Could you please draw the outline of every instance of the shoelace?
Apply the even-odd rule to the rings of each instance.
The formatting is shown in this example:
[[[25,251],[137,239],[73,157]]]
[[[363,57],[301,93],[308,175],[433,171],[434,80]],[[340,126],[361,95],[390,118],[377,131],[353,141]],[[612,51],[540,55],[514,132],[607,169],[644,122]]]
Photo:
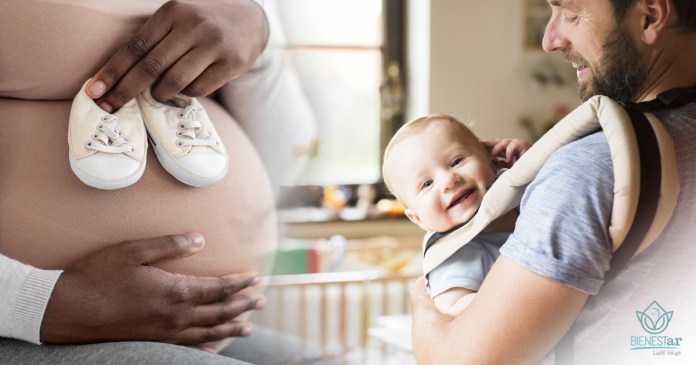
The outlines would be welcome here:
[[[217,140],[214,139],[210,132],[202,128],[201,122],[195,119],[197,110],[195,106],[187,106],[183,111],[178,114],[179,120],[179,131],[177,131],[177,135],[181,139],[177,139],[176,143],[178,147],[193,146],[215,146],[219,144]]]
[[[97,132],[92,135],[92,140],[85,143],[87,149],[110,153],[123,153],[134,152],[134,148],[127,139],[124,138],[123,132],[116,129],[117,125],[118,117],[110,114],[101,118],[100,122],[97,126]]]

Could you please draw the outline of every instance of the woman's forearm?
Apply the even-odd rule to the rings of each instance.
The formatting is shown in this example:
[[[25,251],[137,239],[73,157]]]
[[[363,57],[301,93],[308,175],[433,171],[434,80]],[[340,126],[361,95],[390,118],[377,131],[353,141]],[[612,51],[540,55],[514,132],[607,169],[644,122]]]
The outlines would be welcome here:
[[[40,328],[46,306],[56,282],[63,270],[42,270],[1,255],[0,256],[0,304],[0,337],[13,338],[40,344]]]

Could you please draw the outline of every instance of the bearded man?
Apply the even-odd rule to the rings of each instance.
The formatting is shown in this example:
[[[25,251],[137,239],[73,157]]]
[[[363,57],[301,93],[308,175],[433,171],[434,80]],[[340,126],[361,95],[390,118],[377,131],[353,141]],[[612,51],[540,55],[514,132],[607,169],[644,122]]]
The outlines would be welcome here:
[[[422,280],[412,289],[414,353],[420,364],[550,364],[635,364],[696,363],[696,314],[696,287],[683,281],[696,276],[696,266],[692,262],[696,249],[693,238],[696,234],[696,117],[695,89],[696,85],[696,3],[692,0],[548,0],[553,11],[543,38],[543,48],[548,52],[560,52],[577,70],[579,95],[584,101],[594,95],[605,95],[625,104],[650,109],[664,124],[674,142],[681,192],[674,212],[666,228],[650,247],[626,265],[613,280],[607,281],[606,275],[612,263],[612,244],[608,229],[613,201],[614,172],[608,144],[601,131],[572,142],[554,153],[525,192],[516,226],[475,299],[465,311],[455,317],[440,314],[434,307]]]

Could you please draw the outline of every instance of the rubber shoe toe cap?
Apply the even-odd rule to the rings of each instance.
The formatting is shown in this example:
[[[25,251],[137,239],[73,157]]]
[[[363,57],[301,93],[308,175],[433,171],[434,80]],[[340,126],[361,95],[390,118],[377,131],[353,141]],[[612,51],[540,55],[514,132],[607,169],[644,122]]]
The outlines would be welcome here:
[[[203,178],[215,178],[219,177],[226,172],[227,164],[227,159],[223,155],[208,153],[192,153],[179,158],[179,162],[182,167],[193,174]]]

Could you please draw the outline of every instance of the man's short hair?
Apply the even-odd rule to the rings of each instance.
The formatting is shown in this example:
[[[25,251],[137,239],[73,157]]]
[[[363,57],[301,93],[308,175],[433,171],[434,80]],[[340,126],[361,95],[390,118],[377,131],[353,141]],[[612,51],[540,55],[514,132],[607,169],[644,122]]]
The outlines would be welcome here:
[[[679,21],[678,26],[684,31],[688,33],[692,33],[696,32],[696,0],[670,0],[672,3],[677,14]],[[617,19],[623,19],[630,7],[636,4],[640,0],[609,0]]]

